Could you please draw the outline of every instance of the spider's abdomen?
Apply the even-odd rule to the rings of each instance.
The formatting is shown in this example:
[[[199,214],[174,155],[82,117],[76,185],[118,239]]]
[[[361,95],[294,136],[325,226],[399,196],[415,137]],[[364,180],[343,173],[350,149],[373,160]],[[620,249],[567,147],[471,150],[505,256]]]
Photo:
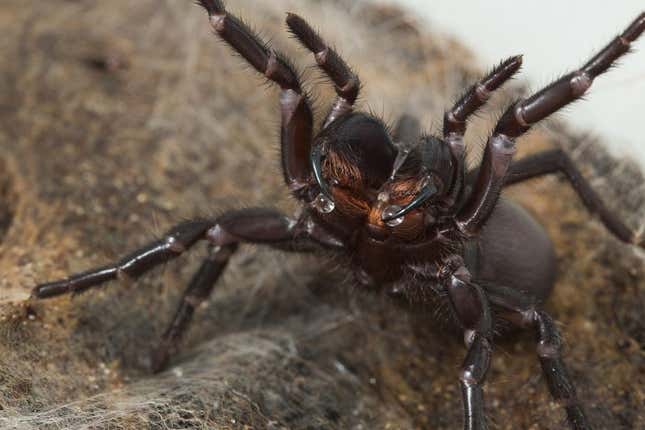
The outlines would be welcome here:
[[[544,301],[552,289],[556,272],[556,261],[552,243],[543,227],[527,212],[519,206],[507,200],[500,199],[492,215],[484,227],[478,240],[478,254],[477,263],[473,274],[478,281],[485,285],[514,289],[526,293],[539,302]]]

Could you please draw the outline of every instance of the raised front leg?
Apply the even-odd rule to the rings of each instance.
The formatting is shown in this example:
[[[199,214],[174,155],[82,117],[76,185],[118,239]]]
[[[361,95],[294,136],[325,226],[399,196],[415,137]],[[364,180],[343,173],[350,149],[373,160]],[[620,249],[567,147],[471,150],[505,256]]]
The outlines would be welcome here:
[[[462,191],[464,182],[465,158],[465,149],[464,136],[468,118],[472,115],[486,103],[492,92],[500,87],[520,70],[522,62],[522,56],[515,56],[504,61],[465,93],[444,116],[443,127],[444,140],[448,143],[455,166],[453,179],[445,202],[451,205],[457,202]]]
[[[469,351],[462,365],[460,376],[460,382],[464,411],[464,430],[483,430],[487,429],[484,404],[483,386],[490,363],[492,351],[492,318],[489,303],[483,290],[471,281],[471,276],[460,257],[452,256],[446,263],[442,271],[443,282],[455,315],[464,330],[464,339]]]
[[[510,185],[543,175],[560,172],[564,174],[591,214],[596,214],[607,229],[622,241],[645,248],[645,239],[643,232],[639,233],[627,227],[617,215],[607,208],[600,197],[593,189],[590,184],[582,175],[568,155],[559,148],[531,155],[512,163],[508,175],[505,181],[505,185]]]
[[[302,18],[295,14],[289,13],[286,21],[288,26],[291,31],[307,49],[314,54],[317,64],[332,81],[334,85],[337,97],[323,124],[323,128],[325,128],[338,117],[352,111],[354,103],[358,97],[360,89],[360,81],[358,77],[338,54],[331,48],[326,43],[308,23]]]
[[[608,70],[617,59],[629,51],[631,43],[639,37],[645,29],[645,13],[641,13],[639,17],[620,35],[577,71],[566,75],[527,99],[519,101],[509,108],[501,118],[486,146],[482,163],[473,191],[457,218],[457,225],[464,234],[475,236],[491,214],[505,180],[515,149],[515,139],[529,130],[533,124],[543,119],[570,103],[580,98],[589,88],[596,77]]]
[[[301,87],[297,73],[282,56],[272,49],[244,24],[240,19],[228,13],[220,0],[198,0],[199,4],[208,12],[211,24],[217,34],[237,52],[254,68],[265,77],[279,85],[281,89],[280,99],[281,113],[281,140],[282,166],[286,182],[297,198],[304,198],[311,172],[309,165],[309,158],[313,127],[313,118],[309,100]]]

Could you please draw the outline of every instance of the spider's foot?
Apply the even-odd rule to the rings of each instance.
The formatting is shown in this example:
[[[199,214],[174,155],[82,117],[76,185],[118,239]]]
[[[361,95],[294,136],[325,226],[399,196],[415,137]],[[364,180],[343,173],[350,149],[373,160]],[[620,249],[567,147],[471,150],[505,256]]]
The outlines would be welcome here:
[[[38,285],[32,289],[30,297],[32,299],[43,299],[52,297],[64,294],[70,292],[69,283],[65,280],[61,281],[58,281],[41,284]]]

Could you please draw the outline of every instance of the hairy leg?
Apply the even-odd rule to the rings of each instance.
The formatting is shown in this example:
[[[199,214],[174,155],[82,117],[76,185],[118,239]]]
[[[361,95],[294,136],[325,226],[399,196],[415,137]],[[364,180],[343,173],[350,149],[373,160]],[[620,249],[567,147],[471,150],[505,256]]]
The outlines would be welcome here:
[[[545,118],[568,104],[582,97],[597,76],[607,71],[617,59],[628,52],[631,44],[645,31],[645,13],[641,13],[622,34],[618,36],[580,69],[566,75],[527,99],[519,101],[510,107],[500,119],[491,138],[487,142],[481,167],[472,193],[457,218],[457,224],[462,232],[468,235],[476,235],[491,214],[495,206],[516,149],[515,139],[529,130],[533,124]]]
[[[208,231],[215,223],[211,220],[193,220],[179,224],[171,229],[160,239],[142,247],[113,263],[73,275],[65,279],[41,284],[32,289],[32,296],[39,299],[52,297],[68,293],[81,293],[93,287],[118,278],[136,278],[149,270],[178,256],[190,248],[197,242],[205,237]]]
[[[189,326],[196,308],[209,297],[213,290],[217,281],[226,267],[230,258],[237,248],[237,243],[209,248],[209,254],[202,263],[199,269],[194,275],[183,294],[172,321],[166,330],[159,345],[152,356],[152,366],[154,373],[163,370],[166,366],[171,356],[177,351],[178,345]]]
[[[250,208],[241,210],[228,212],[214,220],[195,220],[184,222],[171,229],[160,239],[142,247],[113,263],[73,275],[65,279],[38,285],[32,290],[32,297],[42,299],[69,293],[80,293],[88,289],[118,278],[135,278],[159,265],[177,257],[187,251],[200,240],[206,240],[215,246],[225,246],[233,243],[246,242],[263,244],[298,251],[312,244],[328,248],[342,248],[343,244],[304,218],[298,221],[289,218],[281,213],[270,209],[258,208]]]
[[[492,92],[500,87],[520,70],[522,62],[522,56],[516,56],[503,61],[486,76],[468,90],[444,116],[443,129],[444,140],[448,143],[455,166],[455,174],[447,198],[448,204],[453,204],[458,201],[463,188],[465,164],[465,149],[464,136],[468,118],[486,103]]]
[[[326,43],[319,35],[304,19],[297,15],[289,13],[286,20],[288,26],[291,31],[307,49],[313,53],[318,65],[328,77],[332,80],[337,94],[337,98],[323,124],[323,128],[325,128],[338,117],[351,111],[360,91],[360,81],[358,77],[338,54],[331,48]]]
[[[216,33],[262,75],[279,85],[281,89],[280,99],[281,113],[281,143],[283,172],[288,186],[297,198],[307,198],[306,191],[310,178],[309,156],[313,129],[313,117],[309,100],[302,88],[297,74],[294,69],[282,56],[272,49],[246,26],[239,18],[227,12],[221,0],[197,0],[199,4],[208,12],[211,24]]]
[[[587,421],[581,405],[578,400],[575,389],[561,355],[561,342],[559,333],[551,317],[543,311],[535,311],[532,316],[533,325],[536,331],[538,340],[537,353],[550,392],[553,398],[565,408],[569,424],[572,430],[590,430],[591,428]]]
[[[499,316],[522,328],[531,328],[535,331],[537,339],[537,353],[548,388],[553,398],[565,408],[569,425],[572,430],[588,430],[592,428],[588,422],[581,404],[578,400],[574,384],[568,372],[562,356],[562,343],[560,335],[553,320],[545,311],[541,310],[541,305],[537,301],[521,291],[504,287],[497,286],[486,289],[488,296],[493,304],[501,309]]]
[[[590,184],[582,175],[568,155],[560,149],[554,149],[528,156],[513,163],[510,168],[504,186],[510,185],[543,175],[560,172],[564,174],[586,207],[592,214],[596,214],[608,230],[621,240],[627,243],[636,245],[645,248],[645,237],[632,230],[623,223],[616,214],[608,209],[599,196],[593,189]]]

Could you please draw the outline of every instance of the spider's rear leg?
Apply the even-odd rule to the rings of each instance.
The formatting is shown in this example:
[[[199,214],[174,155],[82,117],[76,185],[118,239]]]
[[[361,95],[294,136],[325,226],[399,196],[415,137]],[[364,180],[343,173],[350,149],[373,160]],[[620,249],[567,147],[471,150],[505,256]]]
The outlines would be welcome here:
[[[537,353],[548,388],[552,397],[565,409],[569,425],[572,430],[590,430],[591,428],[585,415],[583,407],[577,396],[575,387],[562,357],[562,342],[561,337],[554,321],[541,307],[535,299],[518,290],[504,287],[494,287],[494,291],[487,289],[491,303],[500,308],[499,315],[503,318],[522,328],[531,328],[535,331],[537,339]]]
[[[183,334],[187,330],[196,308],[210,296],[218,279],[226,267],[230,258],[238,246],[237,242],[222,246],[209,246],[209,256],[205,258],[200,267],[191,280],[182,297],[171,323],[164,333],[161,342],[153,354],[152,359],[152,368],[154,372],[162,371],[166,366],[170,357],[176,350]]]
[[[587,209],[593,214],[597,214],[605,227],[619,239],[627,243],[636,245],[645,248],[645,237],[633,231],[622,222],[617,215],[608,209],[598,195],[576,167],[570,157],[562,149],[555,149],[528,156],[511,164],[505,185],[510,185],[543,175],[562,172],[569,181]]]
[[[468,90],[444,116],[443,127],[444,139],[449,146],[455,167],[455,174],[446,199],[447,203],[452,204],[458,200],[463,188],[465,168],[465,148],[464,137],[468,118],[484,105],[490,97],[491,93],[500,87],[518,72],[522,64],[522,55],[508,58],[497,66],[486,76]]]
[[[302,18],[295,14],[289,13],[286,20],[288,26],[291,31],[307,49],[313,53],[318,65],[334,84],[337,98],[331,110],[324,121],[323,128],[326,127],[338,117],[351,111],[360,91],[360,81],[358,77],[338,54],[331,48],[326,43],[312,27]]]
[[[457,217],[457,225],[463,233],[471,236],[477,234],[492,212],[495,206],[516,149],[515,139],[529,130],[533,124],[545,118],[568,104],[582,97],[597,76],[607,71],[617,59],[628,52],[631,44],[645,31],[645,11],[629,25],[627,29],[578,70],[566,75],[533,95],[527,99],[519,101],[510,107],[499,120],[492,137],[487,142],[481,167],[471,195]]]
[[[561,354],[561,343],[560,335],[552,318],[545,311],[533,311],[532,322],[537,334],[538,341],[537,352],[540,363],[552,397],[565,408],[570,427],[574,430],[590,430],[591,426],[588,423],[581,405],[577,397],[575,387],[569,375]]]

